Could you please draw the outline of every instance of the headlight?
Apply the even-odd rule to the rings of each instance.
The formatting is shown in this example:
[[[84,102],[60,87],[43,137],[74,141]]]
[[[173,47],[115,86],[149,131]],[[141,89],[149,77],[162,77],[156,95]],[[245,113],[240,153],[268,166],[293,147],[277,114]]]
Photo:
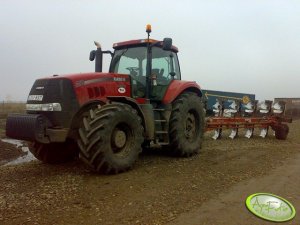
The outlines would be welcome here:
[[[60,103],[46,103],[44,104],[26,104],[26,110],[29,111],[62,111],[62,109]]]

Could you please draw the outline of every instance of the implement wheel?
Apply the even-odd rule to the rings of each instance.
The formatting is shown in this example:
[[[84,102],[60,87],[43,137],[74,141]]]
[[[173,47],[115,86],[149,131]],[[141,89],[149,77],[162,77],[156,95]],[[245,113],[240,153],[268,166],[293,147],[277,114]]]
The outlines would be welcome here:
[[[57,164],[66,162],[71,161],[77,157],[78,157],[78,151],[79,153],[78,147],[75,142],[67,138],[66,142],[62,143],[56,143],[44,144],[37,142],[33,142],[29,143],[28,147],[30,152],[39,160],[45,163],[53,164]]]
[[[141,119],[133,108],[127,105],[114,103],[105,105],[99,109],[90,110],[89,116],[83,118],[82,124],[79,130],[80,139],[78,141],[78,145],[80,149],[80,153],[79,155],[82,161],[91,169],[98,172],[107,174],[110,173],[114,173],[114,174],[125,171],[131,168],[137,159],[139,154],[142,150],[141,146],[143,142],[143,128],[141,124]]]
[[[274,130],[275,130],[275,135],[276,139],[282,140],[286,140],[287,136],[289,132],[289,127],[285,124],[281,124],[277,126],[276,126]]]
[[[170,119],[170,129],[169,133],[170,137],[170,143],[171,147],[176,155],[183,156],[187,157],[199,152],[201,147],[203,137],[204,129],[204,112],[202,103],[200,98],[196,94],[187,92],[182,94],[173,102],[172,107],[173,107]]]

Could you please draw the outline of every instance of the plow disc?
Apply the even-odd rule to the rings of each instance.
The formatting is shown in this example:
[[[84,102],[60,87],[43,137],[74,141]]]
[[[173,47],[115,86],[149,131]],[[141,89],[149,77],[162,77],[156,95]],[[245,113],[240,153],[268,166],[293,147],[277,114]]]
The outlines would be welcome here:
[[[252,138],[254,134],[254,129],[260,129],[259,137],[265,138],[268,134],[271,127],[274,132],[276,139],[285,140],[287,137],[289,130],[289,128],[286,123],[291,123],[292,119],[284,116],[285,106],[285,102],[279,102],[265,101],[261,102],[255,101],[250,101],[245,103],[239,102],[235,100],[227,100],[223,101],[218,99],[213,107],[214,116],[207,118],[206,123],[206,131],[214,130],[212,138],[216,140],[221,138],[223,129],[231,129],[231,134],[230,132],[229,138],[233,139],[237,137],[242,133],[240,129],[244,129],[244,136],[247,138]]]

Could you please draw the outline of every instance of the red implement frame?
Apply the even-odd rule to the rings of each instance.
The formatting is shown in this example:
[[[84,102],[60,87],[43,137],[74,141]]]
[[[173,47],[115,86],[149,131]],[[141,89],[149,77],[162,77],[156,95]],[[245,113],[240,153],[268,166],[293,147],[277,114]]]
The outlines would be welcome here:
[[[283,122],[287,123],[291,123],[293,119],[289,118],[274,116],[268,116],[266,117],[209,117],[206,121],[206,131],[207,131],[215,129],[225,129],[232,128],[230,129],[239,128],[256,128],[254,127],[265,128],[270,126],[273,128],[278,127],[276,126],[281,126]]]
[[[212,130],[235,129],[244,128],[248,129],[261,128],[267,128],[267,130],[270,126],[275,132],[275,135],[276,139],[285,140],[287,137],[289,131],[289,127],[285,124],[283,123],[291,123],[293,119],[289,118],[271,115],[270,116],[256,117],[209,117],[206,121],[206,125],[205,130],[207,131]]]

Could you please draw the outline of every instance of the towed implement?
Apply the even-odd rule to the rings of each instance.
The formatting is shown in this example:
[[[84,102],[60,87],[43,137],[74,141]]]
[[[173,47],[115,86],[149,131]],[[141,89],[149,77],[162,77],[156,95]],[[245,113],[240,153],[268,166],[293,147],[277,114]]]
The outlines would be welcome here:
[[[280,101],[280,102],[265,101],[261,102],[250,100],[243,101],[229,100],[221,100],[217,99],[213,107],[214,116],[207,118],[206,127],[206,131],[214,130],[213,139],[219,139],[222,137],[222,133],[223,129],[232,129],[229,137],[233,139],[238,137],[239,129],[244,128],[245,130],[245,138],[252,138],[254,134],[254,128],[260,129],[259,137],[265,138],[268,133],[270,127],[274,132],[276,139],[285,140],[287,137],[289,130],[289,126],[285,123],[291,123],[292,119],[284,116],[285,108],[285,102]]]
[[[281,122],[288,122],[281,114],[277,116],[269,115],[250,116],[248,111],[242,115],[235,107],[230,113],[230,117],[225,115],[226,108],[222,102],[216,103],[215,116],[205,119],[205,110],[201,99],[202,93],[200,86],[195,82],[181,80],[181,74],[177,55],[178,49],[172,43],[172,39],[166,37],[162,42],[150,38],[151,26],[147,25],[146,31],[148,35],[147,39],[134,40],[117,43],[113,45],[114,51],[103,51],[99,43],[95,42],[97,49],[90,52],[90,60],[95,62],[95,72],[65,75],[55,75],[36,80],[27,99],[26,114],[10,114],[7,119],[5,134],[9,137],[28,141],[30,150],[36,158],[47,163],[59,163],[71,160],[78,156],[91,170],[102,173],[117,173],[125,171],[132,167],[143,147],[160,146],[165,146],[172,150],[175,155],[188,157],[199,152],[205,130],[215,130],[215,140],[221,137],[222,129],[230,128],[237,133],[232,136],[237,137],[238,129],[243,127],[253,132],[254,127],[259,126],[263,129],[274,128],[277,139],[285,139],[289,128]],[[102,72],[102,62],[103,54],[110,54],[112,57],[108,73]]]

